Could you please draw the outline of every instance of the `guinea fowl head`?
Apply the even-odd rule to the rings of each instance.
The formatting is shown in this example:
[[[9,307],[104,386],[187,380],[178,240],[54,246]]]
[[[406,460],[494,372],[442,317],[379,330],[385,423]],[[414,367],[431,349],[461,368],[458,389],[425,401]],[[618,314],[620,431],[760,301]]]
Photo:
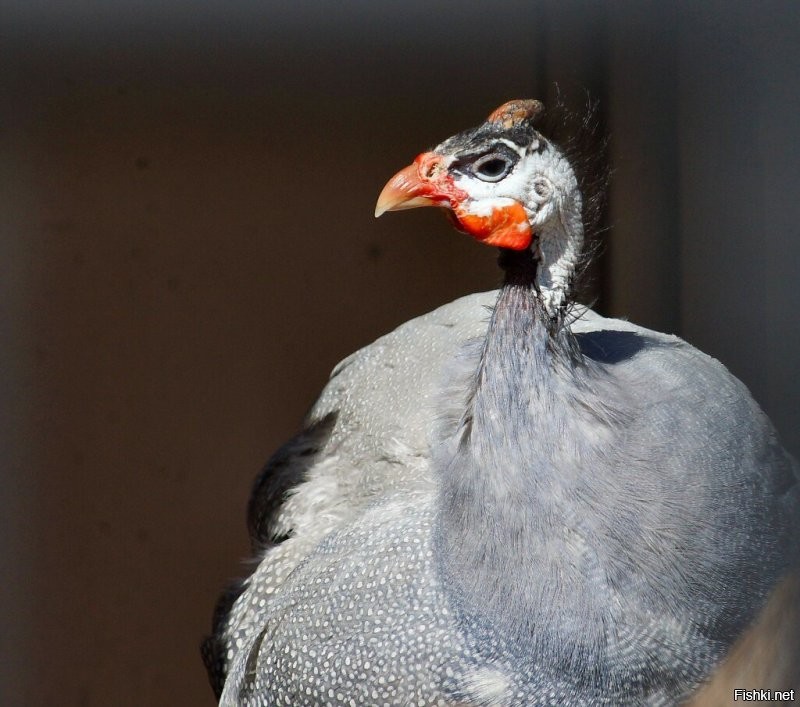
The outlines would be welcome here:
[[[534,123],[544,109],[538,100],[511,100],[493,111],[483,124],[448,138],[430,151],[420,154],[413,162],[390,179],[379,196],[375,214],[421,206],[439,206],[450,210],[456,227],[482,243],[516,251],[531,250],[538,263],[536,282],[549,309],[553,311],[564,303],[583,241],[582,209],[581,196],[573,169],[561,150],[535,129]]]

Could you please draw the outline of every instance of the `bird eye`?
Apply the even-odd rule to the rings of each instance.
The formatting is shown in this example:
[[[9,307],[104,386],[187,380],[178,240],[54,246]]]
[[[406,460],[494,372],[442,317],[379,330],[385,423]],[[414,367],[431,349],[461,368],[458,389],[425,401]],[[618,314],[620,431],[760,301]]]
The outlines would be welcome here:
[[[497,182],[504,178],[511,171],[513,164],[505,157],[495,154],[490,154],[476,160],[472,166],[472,170],[475,175],[481,179],[488,182]]]

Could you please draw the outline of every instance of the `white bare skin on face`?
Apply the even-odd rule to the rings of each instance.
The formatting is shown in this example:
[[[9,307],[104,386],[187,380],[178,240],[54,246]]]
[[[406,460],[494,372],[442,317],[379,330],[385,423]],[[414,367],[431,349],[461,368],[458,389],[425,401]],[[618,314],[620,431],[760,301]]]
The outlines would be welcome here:
[[[565,303],[570,284],[583,244],[582,202],[575,175],[566,158],[550,143],[541,144],[537,139],[526,150],[509,140],[501,139],[495,142],[512,147],[521,157],[507,176],[495,182],[485,181],[475,175],[455,174],[455,184],[468,194],[470,199],[465,211],[480,216],[486,216],[515,202],[524,206],[534,238],[530,246],[540,262],[537,280],[546,307],[552,315]]]

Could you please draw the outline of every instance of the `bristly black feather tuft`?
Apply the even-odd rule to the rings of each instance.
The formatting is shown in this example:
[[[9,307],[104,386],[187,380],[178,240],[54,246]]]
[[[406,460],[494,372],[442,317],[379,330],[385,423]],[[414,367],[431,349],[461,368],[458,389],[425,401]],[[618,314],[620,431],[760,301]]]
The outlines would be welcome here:
[[[609,138],[604,129],[599,101],[586,94],[583,109],[575,110],[568,108],[556,84],[554,101],[546,106],[546,111],[537,123],[537,129],[564,152],[569,161],[576,176],[583,201],[584,244],[581,259],[577,264],[572,283],[572,301],[582,301],[591,306],[597,297],[595,283],[597,261],[602,257],[603,245],[600,237],[607,229],[607,197],[611,174],[608,157]]]

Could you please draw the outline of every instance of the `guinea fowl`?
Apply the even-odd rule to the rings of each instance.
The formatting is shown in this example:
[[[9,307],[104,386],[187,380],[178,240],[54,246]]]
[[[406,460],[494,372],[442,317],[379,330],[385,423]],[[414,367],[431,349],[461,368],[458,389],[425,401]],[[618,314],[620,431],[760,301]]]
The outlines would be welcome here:
[[[570,287],[583,242],[583,199],[569,159],[533,126],[542,106],[538,101],[512,101],[496,109],[482,125],[449,138],[396,175],[381,193],[376,213],[431,204],[449,209],[459,229],[499,249],[504,282],[499,292],[466,297],[411,322],[340,363],[309,416],[307,429],[275,454],[257,483],[250,509],[250,527],[260,559],[255,571],[222,606],[206,650],[207,663],[224,705],[671,705],[681,703],[707,678],[759,612],[776,584],[796,567],[799,496],[796,464],[781,447],[769,422],[742,385],[722,365],[677,338],[597,315],[570,302]]]

